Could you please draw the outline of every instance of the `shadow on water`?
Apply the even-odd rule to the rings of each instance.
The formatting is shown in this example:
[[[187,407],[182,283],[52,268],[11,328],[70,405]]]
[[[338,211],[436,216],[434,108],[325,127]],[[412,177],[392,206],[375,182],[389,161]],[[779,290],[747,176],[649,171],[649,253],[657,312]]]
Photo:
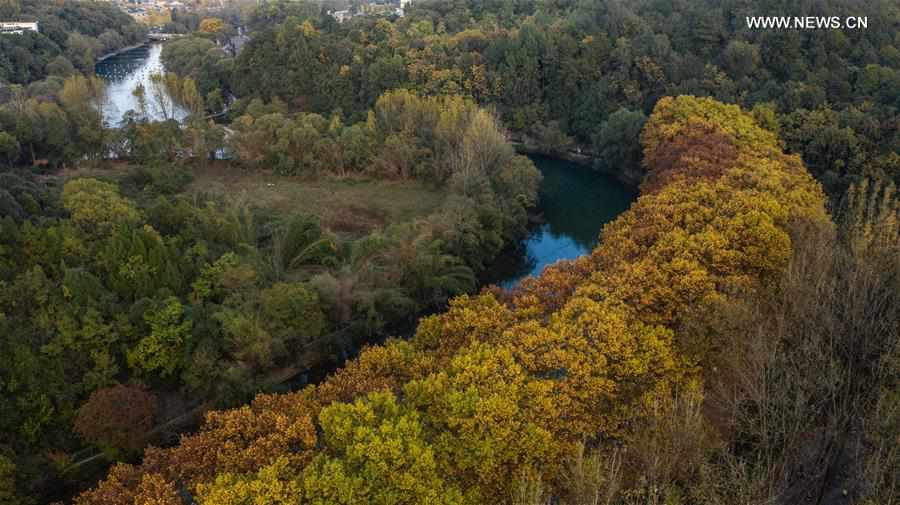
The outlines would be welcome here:
[[[151,49],[156,47],[146,43],[145,45],[123,52],[105,59],[97,63],[95,67],[96,74],[104,80],[109,85],[119,84],[132,77],[135,72],[145,66],[150,59],[151,53]]]
[[[520,244],[503,252],[489,272],[486,281],[508,288],[514,286],[526,277],[540,274],[548,266],[560,260],[571,259],[590,253],[597,244],[602,227],[625,211],[637,197],[637,192],[612,178],[571,162],[542,156],[530,156],[544,178],[541,186],[539,203],[540,223],[531,225],[528,237]]]

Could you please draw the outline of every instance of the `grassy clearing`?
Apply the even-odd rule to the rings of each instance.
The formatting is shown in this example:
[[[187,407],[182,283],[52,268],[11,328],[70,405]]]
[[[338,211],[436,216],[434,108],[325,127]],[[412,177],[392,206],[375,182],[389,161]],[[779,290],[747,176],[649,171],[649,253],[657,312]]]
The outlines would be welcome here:
[[[276,215],[284,216],[301,212],[318,216],[324,226],[334,232],[358,237],[392,223],[400,223],[428,216],[440,206],[446,196],[443,192],[421,182],[359,179],[334,179],[310,180],[298,177],[277,176],[267,172],[245,170],[227,163],[213,163],[203,168],[183,168],[193,172],[193,181],[183,190],[183,194],[198,194],[229,198],[243,198],[251,206]],[[131,174],[136,167],[124,162],[108,162],[99,166],[60,171],[54,177],[63,180],[81,177],[94,177],[111,181],[119,181]]]
[[[416,181],[348,180],[331,179],[315,181],[294,177],[278,176],[266,173],[248,171],[222,164],[215,164],[203,169],[194,169],[194,181],[186,188],[186,192],[246,198],[250,205],[282,215],[300,212],[312,214],[320,217],[324,226],[336,232],[355,234],[362,234],[391,223],[398,223],[424,217],[432,212],[442,203],[444,196],[440,191]]]

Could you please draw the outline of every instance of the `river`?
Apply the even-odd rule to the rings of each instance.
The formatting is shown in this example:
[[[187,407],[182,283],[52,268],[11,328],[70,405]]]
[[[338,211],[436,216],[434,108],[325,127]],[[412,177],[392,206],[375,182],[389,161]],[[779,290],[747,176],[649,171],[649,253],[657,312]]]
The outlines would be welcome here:
[[[572,259],[590,252],[596,246],[601,228],[629,207],[636,197],[636,192],[609,177],[570,162],[541,156],[531,156],[544,178],[540,191],[540,223],[530,226],[528,237],[519,245],[507,249],[484,276],[485,282],[496,283],[504,287],[512,287],[527,276],[540,274],[546,266],[563,259]],[[140,84],[144,84],[149,96],[151,74],[165,71],[161,59],[162,43],[151,43],[108,58],[96,65],[96,72],[107,84],[107,100],[104,112],[106,124],[114,127],[120,125],[126,112],[138,109],[138,103],[132,92]],[[163,114],[151,103],[148,112],[150,119],[160,120]],[[187,113],[175,106],[175,119],[182,119]]]
[[[138,101],[133,94],[134,88],[143,83],[149,98],[151,86],[150,76],[155,73],[163,73],[164,69],[161,59],[162,43],[150,43],[108,58],[96,64],[95,73],[105,82],[107,98],[104,107],[104,123],[111,128],[120,126],[126,112],[139,109]],[[148,99],[148,114],[151,120],[160,120],[165,117],[156,100]],[[176,105],[166,93],[164,98],[166,102],[165,106],[174,112],[174,118],[179,120],[185,118],[188,112]]]
[[[482,280],[486,283],[495,283],[505,287],[513,287],[527,276],[540,274],[545,267],[560,260],[571,259],[587,254],[597,245],[602,227],[626,210],[637,197],[637,192],[612,178],[571,162],[540,156],[531,156],[532,160],[543,175],[538,212],[539,220],[529,228],[529,234],[521,243],[504,251]],[[96,72],[107,84],[107,98],[104,120],[108,126],[119,127],[127,111],[138,109],[138,103],[132,92],[141,83],[149,90],[151,73],[164,71],[161,59],[162,45],[149,44],[106,59],[96,65]],[[311,383],[318,383],[335,370],[336,364],[328,362],[302,373],[281,385],[281,390],[296,389]],[[159,111],[148,110],[151,119],[160,119]],[[343,358],[349,358],[359,351],[358,347]],[[409,334],[413,329],[407,328],[398,334]],[[184,111],[179,111],[176,116],[184,117]]]
[[[538,275],[548,266],[560,260],[571,259],[587,254],[597,245],[602,227],[627,209],[637,196],[637,192],[612,178],[571,162],[542,156],[530,156],[544,177],[540,190],[539,223],[531,226],[528,237],[517,247],[505,251],[493,266],[489,279],[503,287],[513,287],[525,277]]]

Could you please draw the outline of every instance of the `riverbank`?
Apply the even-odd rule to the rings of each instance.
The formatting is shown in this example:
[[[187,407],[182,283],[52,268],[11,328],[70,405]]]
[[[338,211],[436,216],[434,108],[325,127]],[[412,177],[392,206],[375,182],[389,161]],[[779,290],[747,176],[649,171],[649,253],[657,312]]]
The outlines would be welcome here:
[[[568,162],[594,170],[604,175],[609,176],[631,189],[638,190],[644,174],[641,170],[614,168],[609,167],[602,163],[597,155],[588,149],[579,146],[562,150],[549,148],[540,145],[528,138],[512,137],[510,142],[519,154],[531,156],[540,156]]]

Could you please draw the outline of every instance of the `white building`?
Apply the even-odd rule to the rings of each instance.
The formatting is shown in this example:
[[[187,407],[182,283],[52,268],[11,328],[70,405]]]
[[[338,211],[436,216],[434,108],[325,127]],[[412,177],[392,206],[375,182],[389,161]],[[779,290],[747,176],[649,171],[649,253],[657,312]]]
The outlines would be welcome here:
[[[0,34],[21,34],[27,31],[39,32],[38,23],[36,22],[0,22]]]
[[[327,13],[341,23],[342,23],[356,16],[364,15],[387,16],[395,15],[401,17],[405,16],[405,11],[408,6],[412,4],[412,0],[366,0],[355,10],[330,11]]]
[[[340,23],[344,22],[352,17],[352,14],[350,10],[343,10],[339,11],[328,12],[333,17]]]

